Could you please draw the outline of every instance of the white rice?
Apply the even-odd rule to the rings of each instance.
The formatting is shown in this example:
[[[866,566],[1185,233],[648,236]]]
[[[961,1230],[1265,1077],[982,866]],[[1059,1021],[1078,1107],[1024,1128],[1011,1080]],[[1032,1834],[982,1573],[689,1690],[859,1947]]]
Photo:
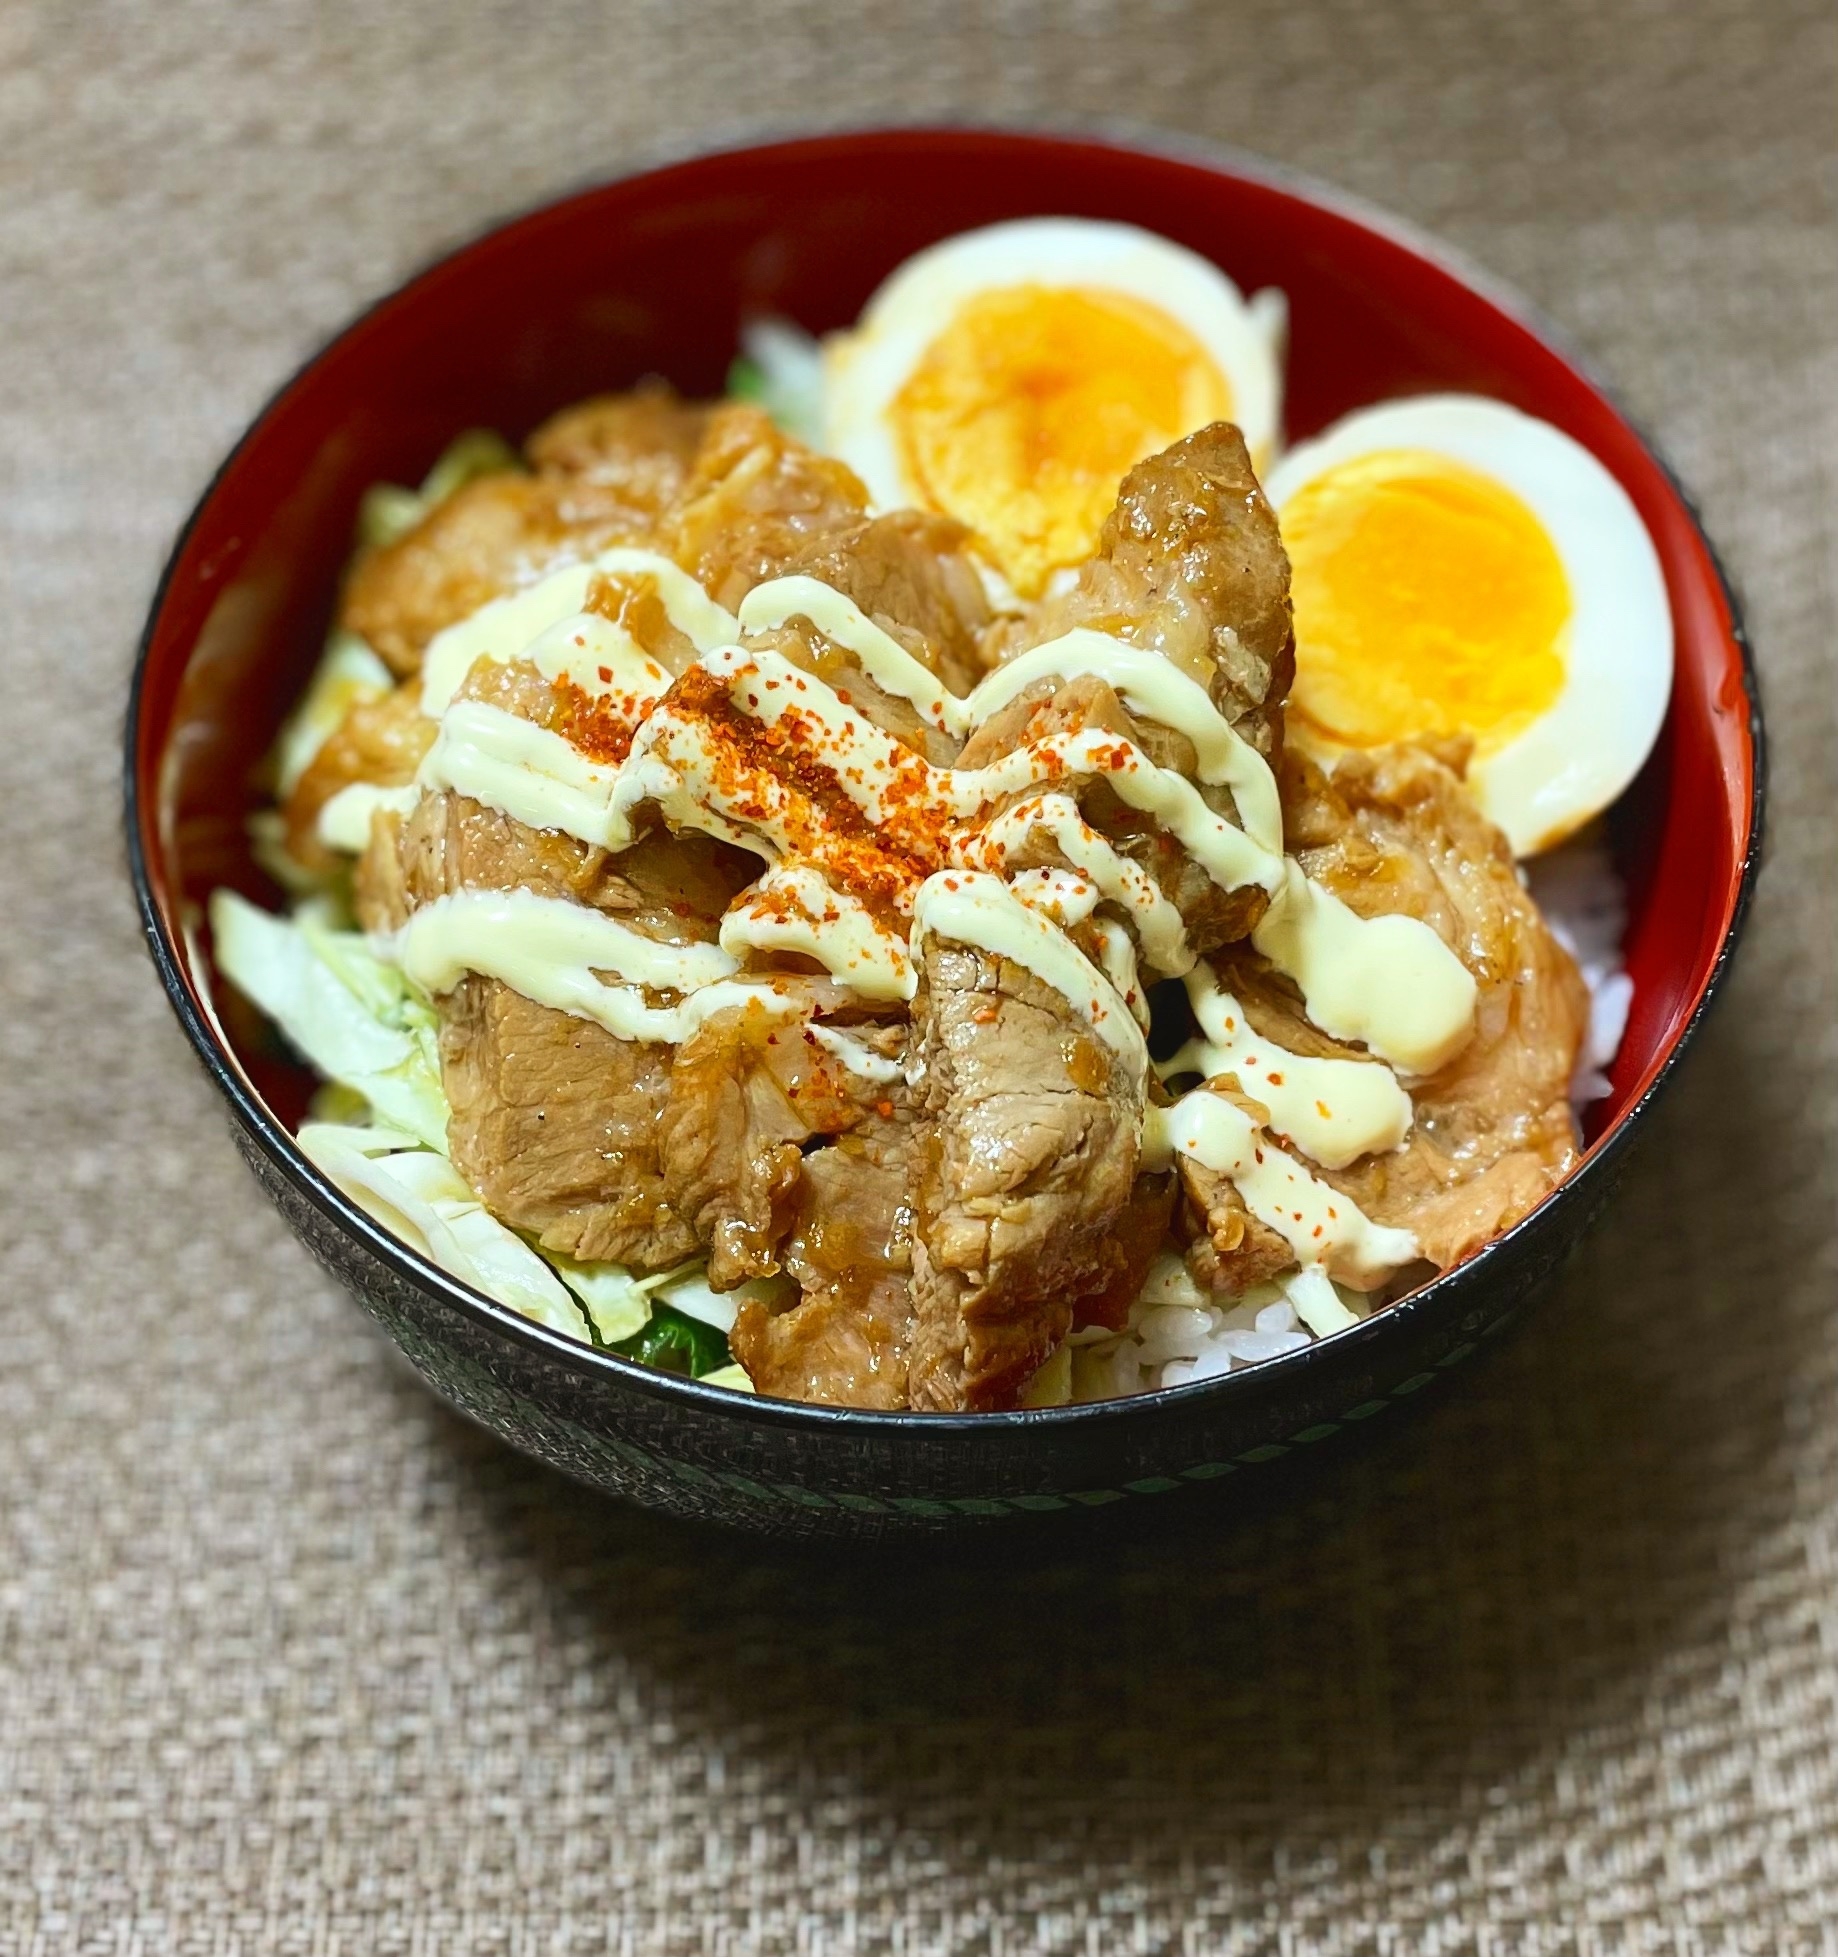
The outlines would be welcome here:
[[[1070,1399],[1081,1402],[1188,1384],[1260,1364],[1315,1342],[1324,1332],[1311,1328],[1303,1313],[1330,1331],[1368,1316],[1384,1294],[1367,1297],[1335,1284],[1331,1290],[1346,1314],[1335,1323],[1320,1280],[1299,1272],[1252,1288],[1226,1307],[1204,1297],[1181,1258],[1169,1251],[1158,1258],[1121,1334],[1094,1327],[1071,1335]],[[1620,958],[1626,919],[1625,887],[1604,844],[1595,839],[1572,842],[1526,865],[1525,880],[1554,934],[1577,961],[1590,993],[1591,1014],[1570,1091],[1578,1112],[1610,1091],[1606,1074],[1625,1031],[1633,986]]]
[[[1570,1090],[1577,1111],[1611,1092],[1607,1074],[1625,1033],[1634,988],[1621,959],[1626,923],[1626,891],[1605,844],[1597,836],[1574,841],[1525,865],[1525,880],[1556,938],[1575,957],[1590,994],[1590,1018]]]
[[[1226,1307],[1205,1299],[1180,1256],[1168,1251],[1159,1257],[1121,1335],[1096,1328],[1070,1335],[1073,1348],[1071,1396],[1076,1401],[1122,1396],[1159,1387],[1186,1384],[1255,1365],[1311,1344],[1316,1336],[1298,1311],[1298,1301],[1323,1323],[1320,1293],[1299,1273],[1251,1288]],[[1342,1324],[1368,1316],[1370,1301],[1334,1285]]]

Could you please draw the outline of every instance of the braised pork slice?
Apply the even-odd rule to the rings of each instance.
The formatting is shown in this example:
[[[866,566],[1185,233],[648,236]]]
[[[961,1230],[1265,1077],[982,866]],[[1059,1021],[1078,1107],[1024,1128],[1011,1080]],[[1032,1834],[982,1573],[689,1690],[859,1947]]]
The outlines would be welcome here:
[[[670,1091],[670,1048],[619,1040],[594,1024],[529,1001],[500,981],[469,975],[442,1003],[441,1052],[443,1080],[451,1108],[449,1143],[453,1164],[497,1217],[535,1234],[544,1246],[586,1262],[615,1261],[641,1272],[667,1269],[692,1257],[699,1247],[695,1229],[666,1199],[658,1159],[658,1129]]]
[[[540,427],[527,446],[535,474],[507,471],[475,479],[438,504],[401,538],[359,555],[344,593],[340,622],[366,639],[399,675],[416,672],[429,639],[491,599],[569,563],[580,562],[615,544],[646,544],[661,519],[683,494],[708,427],[709,411],[681,403],[665,389],[653,387],[629,395],[596,399],[564,411]]]
[[[671,1098],[672,1048],[619,1040],[594,1024],[525,999],[500,981],[473,974],[442,1001],[441,1062],[450,1107],[449,1146],[455,1166],[497,1216],[565,1254],[653,1271],[683,1261],[700,1247],[696,1228],[670,1199],[661,1159],[662,1122]],[[661,943],[713,942],[725,908],[756,869],[751,859],[703,836],[657,831],[618,856],[554,830],[536,830],[462,794],[427,791],[407,816],[378,816],[355,883],[360,920],[369,930],[393,930],[420,906],[460,891],[523,890],[592,907]],[[545,726],[560,728],[570,710],[567,696],[528,665],[480,660],[460,691]]]
[[[1112,1268],[1099,1285],[1076,1299],[1072,1309],[1072,1328],[1099,1327],[1122,1332],[1168,1234],[1177,1193],[1177,1177],[1169,1173],[1139,1174],[1109,1239],[1116,1257]]]
[[[528,460],[539,476],[592,484],[598,490],[611,491],[636,521],[653,522],[680,499],[707,428],[710,410],[682,402],[668,387],[651,382],[628,394],[595,397],[562,410],[539,427],[524,446]]]
[[[796,1301],[776,1312],[763,1301],[742,1305],[732,1335],[732,1348],[761,1393],[827,1404],[890,1410],[907,1405],[908,1347],[912,1328],[910,1211],[907,1200],[910,1116],[901,1087],[849,1132],[804,1157],[791,1204],[791,1229],[783,1249],[783,1267],[799,1286]]]
[[[492,599],[615,544],[645,542],[649,525],[612,491],[586,480],[529,476],[508,472],[475,479],[444,500],[399,539],[360,553],[345,587],[340,624],[364,638],[399,676],[416,674],[430,639]]]
[[[582,1261],[617,1261],[642,1271],[665,1268],[694,1254],[704,1239],[693,1209],[681,1203],[665,1165],[666,1119],[676,1106],[675,1049],[617,1039],[594,1024],[524,999],[498,980],[472,976],[445,1003],[441,1036],[442,1072],[451,1108],[449,1141],[453,1162],[496,1215]],[[702,837],[655,834],[615,859],[552,832],[535,832],[459,796],[427,795],[403,827],[411,903],[457,889],[521,888],[583,902],[664,943],[706,942],[746,871],[734,871],[732,853]]]
[[[1074,796],[1081,817],[1120,855],[1144,869],[1180,914],[1187,945],[1200,954],[1249,934],[1267,907],[1269,894],[1258,884],[1224,889],[1149,815],[1124,804],[1100,775],[1081,783],[1065,780],[1056,785]],[[986,767],[1013,750],[1064,734],[1111,732],[1139,748],[1156,764],[1190,772],[1195,756],[1185,737],[1136,719],[1110,685],[1094,676],[1082,675],[1066,681],[1043,680],[997,711],[969,737],[958,764],[966,769]],[[972,840],[959,846],[956,857],[967,866],[1010,872],[1065,863],[1057,840],[1043,824],[999,861],[983,859]],[[990,810],[984,824],[1039,796],[1037,788],[1020,792]],[[1174,975],[1161,972],[1145,949],[1143,964],[1150,977]],[[1229,791],[1201,789],[1211,800],[1230,802]]]
[[[1261,493],[1237,428],[1220,422],[1141,463],[1125,479],[1096,553],[1067,592],[1043,600],[1021,618],[1001,621],[983,636],[985,655],[1001,661],[1080,626],[1103,631],[1159,653],[1201,686],[1242,737],[1268,757],[1281,751],[1282,703],[1294,671],[1287,564],[1273,513]],[[1181,914],[1190,948],[1201,954],[1248,934],[1268,904],[1259,885],[1224,891],[1152,818],[1130,809],[1099,778],[1077,790],[1082,815],[1112,846],[1147,870]],[[1137,720],[1108,688],[1088,680],[1038,682],[980,728],[965,747],[962,766],[982,766],[1017,746],[1057,732],[1096,727],[1121,733],[1158,765],[1195,776],[1196,752],[1183,732]],[[1230,789],[1220,784],[1198,784],[1207,803],[1230,820],[1240,819]]]
[[[1519,879],[1507,841],[1472,802],[1453,766],[1422,748],[1404,745],[1343,757],[1331,777],[1296,755],[1281,770],[1286,822],[1292,848],[1308,873],[1360,914],[1405,913],[1429,923],[1469,967],[1478,984],[1474,1035],[1448,1066],[1411,1088],[1416,1113],[1412,1131],[1401,1149],[1320,1174],[1352,1197],[1375,1222],[1413,1230],[1427,1259],[1447,1269],[1524,1216],[1569,1172],[1577,1160],[1578,1138],[1568,1092],[1588,1013],[1587,992],[1571,957],[1557,942]],[[1293,990],[1252,956],[1242,953],[1226,968],[1229,981],[1255,1030],[1298,1052],[1341,1052],[1302,1018]]]
[[[1042,601],[1019,619],[1001,621],[985,638],[985,656],[993,665],[1080,626],[1111,633],[1160,653],[1209,691],[1218,709],[1267,757],[1281,748],[1281,709],[1295,672],[1288,563],[1274,515],[1259,485],[1238,428],[1224,422],[1209,425],[1136,466],[1125,478],[1095,554],[1080,570],[1070,590]]]
[[[984,590],[968,548],[969,534],[959,523],[937,515],[903,509],[811,538],[778,575],[809,575],[839,591],[960,694],[968,692],[983,672],[978,641],[990,618]]]
[[[848,1131],[864,1117],[872,1089],[852,1075],[802,1018],[789,1018],[755,1000],[711,1015],[675,1053],[670,1072],[670,1093],[660,1115],[657,1140],[665,1194],[708,1251],[709,1284],[719,1291],[779,1269],[779,1246],[792,1225],[792,1199],[799,1187],[803,1143]]]
[[[420,712],[418,684],[407,683],[382,696],[355,701],[298,778],[282,807],[286,851],[305,868],[326,872],[340,859],[319,840],[316,824],[322,808],[340,791],[359,782],[395,788],[410,783],[435,736],[435,725]]]
[[[698,580],[716,601],[733,611],[752,586],[782,574],[827,536],[856,527],[867,514],[868,497],[858,479],[842,463],[819,455],[783,434],[761,411],[730,402],[712,410],[682,495],[658,528],[654,545]]]
[[[914,1327],[909,1369],[911,1405],[922,1410],[1013,1406],[1027,1379],[1066,1334],[1075,1300],[1105,1288],[1123,1257],[1116,1236],[1136,1179],[1143,1108],[1142,1085],[1110,1048],[1093,1035],[1064,997],[1012,962],[962,946],[927,938],[914,1020],[922,1064],[914,1194]]]
[[[1183,1224],[1187,1242],[1185,1260],[1199,1288],[1223,1301],[1236,1298],[1253,1285],[1275,1277],[1295,1267],[1297,1260],[1287,1240],[1247,1209],[1234,1183],[1226,1176],[1185,1155],[1177,1166],[1184,1206]]]

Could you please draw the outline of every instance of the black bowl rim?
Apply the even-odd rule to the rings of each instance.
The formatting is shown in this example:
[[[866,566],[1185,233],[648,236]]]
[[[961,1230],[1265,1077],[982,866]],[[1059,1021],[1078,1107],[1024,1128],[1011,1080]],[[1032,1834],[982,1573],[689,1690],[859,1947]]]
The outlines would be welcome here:
[[[1511,285],[1428,233],[1352,193],[1236,146],[1105,120],[1030,124],[961,118],[825,128],[765,126],[737,131],[719,140],[653,150],[627,170],[583,183],[488,223],[401,279],[317,347],[274,389],[217,467],[185,519],[167,557],[138,643],[125,722],[124,814],[129,865],[143,937],[169,1000],[187,1037],[244,1131],[303,1197],[407,1281],[496,1333],[560,1363],[566,1371],[709,1413],[789,1430],[988,1435],[1038,1428],[1082,1428],[1228,1395],[1281,1367],[1292,1380],[1359,1345],[1383,1342],[1425,1313],[1456,1306],[1513,1255],[1511,1246],[1566,1204],[1573,1208],[1613,1171],[1721,992],[1746,924],[1763,856],[1767,761],[1757,666],[1736,589],[1677,471],[1567,335]],[[1522,1220],[1466,1261],[1354,1326],[1253,1368],[1178,1387],[1079,1405],[980,1413],[887,1412],[810,1404],[741,1393],[641,1364],[538,1324],[454,1277],[375,1222],[315,1167],[244,1076],[210,1018],[196,1006],[156,900],[143,843],[138,755],[145,681],[153,641],[180,558],[217,488],[276,408],[310,369],[408,290],[511,227],[611,187],[709,158],[758,151],[839,146],[891,137],[954,138],[969,135],[1063,143],[1172,160],[1286,192],[1382,236],[1466,285],[1566,362],[1624,422],[1679,500],[1718,579],[1740,661],[1752,758],[1748,835],[1729,919],[1699,997],[1643,1093],[1589,1150],[1575,1171]]]

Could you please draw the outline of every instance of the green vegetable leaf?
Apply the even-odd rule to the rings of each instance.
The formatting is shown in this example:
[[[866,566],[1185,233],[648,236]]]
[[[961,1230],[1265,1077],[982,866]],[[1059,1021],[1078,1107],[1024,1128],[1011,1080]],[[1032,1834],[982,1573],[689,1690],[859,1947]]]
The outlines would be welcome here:
[[[757,361],[743,354],[733,360],[727,373],[726,388],[727,395],[736,400],[763,405],[766,398],[766,384],[764,372]]]
[[[730,1365],[731,1355],[726,1337],[716,1328],[678,1312],[666,1305],[656,1304],[649,1323],[633,1337],[612,1344],[611,1350],[661,1369],[700,1378]]]

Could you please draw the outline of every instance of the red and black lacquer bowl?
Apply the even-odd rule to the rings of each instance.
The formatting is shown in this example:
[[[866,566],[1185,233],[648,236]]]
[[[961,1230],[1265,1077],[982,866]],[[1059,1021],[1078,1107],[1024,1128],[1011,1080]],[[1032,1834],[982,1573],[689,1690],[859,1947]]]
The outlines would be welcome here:
[[[519,1447],[587,1481],[655,1506],[784,1532],[878,1534],[1176,1498],[1329,1439],[1412,1397],[1485,1342],[1541,1287],[1605,1204],[1627,1152],[1724,974],[1757,870],[1763,765],[1755,681],[1729,592],[1679,486],[1598,386],[1518,302],[1380,217],[1248,161],[1041,135],[950,129],[824,136],[702,156],[578,194],[497,229],[416,278],[357,321],[280,391],[222,467],[180,537],[153,605],[135,679],[127,742],[128,825],[134,878],[150,951],[182,1025],[224,1096],[254,1174],[314,1254],[348,1285],[436,1390]],[[246,846],[254,771],[322,645],[362,490],[376,480],[417,481],[456,430],[486,424],[517,438],[558,406],[659,373],[690,395],[719,392],[743,317],[771,311],[819,332],[847,323],[895,264],[943,235],[1024,214],[1068,214],[1143,223],[1218,261],[1246,290],[1273,283],[1291,299],[1288,432],[1300,438],[1357,405],[1424,390],[1477,390],[1553,421],[1598,455],[1632,496],[1658,544],[1677,626],[1677,683],[1656,754],[1616,812],[1613,834],[1631,894],[1632,1021],[1582,1167],[1538,1211],[1467,1264],[1356,1328],[1254,1370],[1140,1399],[1006,1416],[875,1415],[750,1399],[649,1370],[543,1330],[442,1273],[381,1230],[310,1166],[290,1137],[311,1084],[221,991],[201,917],[219,883],[274,901]]]

